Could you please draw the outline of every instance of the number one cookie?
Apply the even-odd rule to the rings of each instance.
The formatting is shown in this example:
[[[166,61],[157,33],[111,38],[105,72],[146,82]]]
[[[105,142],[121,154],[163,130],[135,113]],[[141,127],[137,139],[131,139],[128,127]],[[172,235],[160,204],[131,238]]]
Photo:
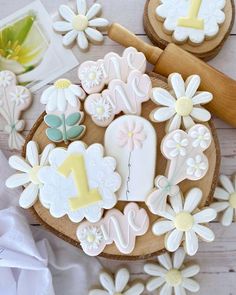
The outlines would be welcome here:
[[[204,29],[204,23],[203,19],[199,19],[198,16],[202,1],[203,0],[191,0],[189,12],[187,17],[182,17],[178,19],[178,25],[180,26],[192,28],[197,29]]]
[[[85,207],[89,204],[95,203],[101,200],[101,197],[97,189],[94,189],[89,191],[88,181],[86,173],[85,165],[84,160],[82,155],[77,154],[73,155],[70,155],[63,163],[58,169],[58,172],[62,174],[63,176],[68,177],[71,172],[78,192],[77,196],[70,199],[70,206],[73,211],[75,211],[81,208]]]

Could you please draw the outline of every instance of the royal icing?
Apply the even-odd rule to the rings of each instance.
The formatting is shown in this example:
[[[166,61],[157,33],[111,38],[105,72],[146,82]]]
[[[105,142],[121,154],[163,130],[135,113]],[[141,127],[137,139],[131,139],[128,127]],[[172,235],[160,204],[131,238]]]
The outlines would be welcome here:
[[[9,136],[8,141],[8,145],[10,149],[15,149],[19,151],[24,143],[24,139],[20,132],[23,131],[25,125],[25,121],[20,119],[21,113],[29,107],[31,103],[31,95],[29,91],[26,87],[21,86],[17,86],[16,83],[17,83],[15,74],[9,71],[0,71],[0,113],[6,122],[4,130]]]
[[[205,125],[198,124],[193,127],[187,132],[180,130],[176,130],[165,136],[161,144],[161,150],[165,158],[169,160],[166,173],[166,176],[158,176],[155,180],[156,189],[148,196],[146,202],[151,212],[158,215],[160,212],[165,210],[168,195],[171,198],[175,196],[179,191],[178,184],[184,180],[187,179],[195,181],[201,179],[206,175],[209,166],[208,159],[204,153],[205,150],[210,146],[212,139],[209,129]]]
[[[130,72],[134,70],[138,70],[142,73],[145,73],[146,67],[146,59],[143,53],[139,52],[133,47],[128,47],[130,48],[125,49],[122,56],[112,52],[105,55],[104,59],[101,59],[96,62],[91,61],[87,61],[81,64],[78,71],[78,75],[82,85],[86,92],[89,94],[97,93],[103,90],[105,86],[109,84],[112,80],[117,79],[127,82],[127,79]]]
[[[14,169],[20,172],[13,175],[8,178],[5,185],[9,188],[14,188],[18,187],[23,186],[25,187],[23,191],[20,196],[19,203],[21,207],[25,208],[29,208],[34,205],[38,198],[38,196],[40,200],[42,185],[38,177],[38,174],[41,168],[48,165],[48,158],[50,153],[53,149],[55,145],[51,144],[47,145],[42,152],[42,154],[39,154],[39,149],[37,143],[31,140],[27,145],[26,150],[26,157],[25,159],[19,156],[11,156],[9,159],[9,165]]]
[[[82,222],[78,227],[77,232],[77,236],[80,242],[81,246],[83,250],[87,255],[94,256],[99,255],[103,251],[106,246],[111,244],[114,242],[116,246],[121,253],[128,254],[132,252],[135,246],[135,241],[137,236],[142,236],[147,232],[149,225],[149,218],[146,211],[143,208],[139,209],[138,205],[134,203],[129,203],[125,208],[123,213],[116,209],[109,210],[106,214],[99,222],[92,224],[88,222]]]
[[[46,105],[46,110],[47,114],[44,118],[45,122],[49,128],[46,129],[46,134],[49,139],[54,142],[65,142],[77,140],[83,136],[86,130],[85,126],[80,124],[82,123],[84,117],[84,113],[80,111],[81,104],[79,99],[83,100],[85,97],[85,93],[82,88],[78,86],[73,84],[67,79],[59,79],[51,86],[44,91],[41,98],[41,103]]]
[[[104,90],[101,94],[92,94],[88,96],[85,102],[85,109],[87,113],[91,116],[94,123],[100,126],[105,127],[109,125],[114,118],[116,114],[122,112],[126,114],[139,115],[141,114],[141,106],[143,102],[148,101],[150,96],[152,83],[151,82],[150,77],[136,70],[130,73],[128,77],[127,83],[117,79],[113,80],[109,83],[108,89]]]
[[[77,10],[75,13],[68,5],[60,5],[59,10],[60,16],[65,20],[55,22],[53,25],[53,29],[59,33],[64,34],[63,39],[63,46],[70,46],[76,40],[79,47],[83,50],[87,49],[89,45],[89,40],[95,43],[99,43],[103,41],[103,36],[99,29],[107,27],[109,23],[106,19],[102,18],[96,18],[97,15],[100,14],[102,8],[101,4],[96,3],[92,5],[88,10],[87,8],[87,0],[77,0]]]
[[[120,175],[115,171],[116,167],[116,160],[111,157],[104,157],[104,149],[102,145],[98,144],[92,144],[87,148],[82,141],[77,141],[70,144],[67,149],[57,148],[52,151],[49,156],[49,166],[42,168],[39,172],[39,178],[43,185],[41,192],[41,197],[42,203],[47,205],[51,215],[57,219],[67,214],[72,222],[80,222],[84,217],[91,222],[97,222],[101,217],[104,209],[109,209],[115,206],[117,199],[115,192],[120,188],[121,182]]]
[[[122,178],[122,184],[117,194],[119,200],[130,201],[145,201],[145,200],[152,190],[154,183],[156,160],[156,153],[157,139],[155,130],[149,121],[141,117],[129,115],[125,115],[120,117],[111,123],[106,130],[105,135],[105,148],[108,154],[115,158],[117,161],[117,170]]]
[[[158,18],[163,22],[164,30],[171,34],[173,33],[172,37],[174,41],[182,43],[189,39],[191,43],[197,44],[201,44],[205,39],[209,39],[214,37],[218,34],[220,27],[225,21],[225,16],[224,9],[226,4],[226,0],[161,0],[161,4],[156,8],[156,14]]]
[[[208,103],[213,99],[213,95],[211,93],[203,91],[197,91],[200,85],[201,81],[200,77],[197,75],[193,75],[187,78],[185,83],[181,75],[177,73],[174,73],[168,76],[168,83],[171,90],[170,92],[162,88],[154,88],[152,92],[152,101],[159,106],[150,113],[150,119],[155,122],[161,122],[168,121],[166,128],[166,132],[170,132],[177,129],[180,129],[181,125],[182,125],[187,129],[191,127],[197,122],[206,122],[210,120],[211,114],[200,105]]]
[[[214,209],[210,208],[199,209],[198,207],[202,199],[202,192],[199,188],[194,188],[189,191],[185,197],[183,197],[181,192],[171,198],[170,201],[171,206],[167,205],[166,211],[159,212],[159,215],[164,218],[153,223],[152,231],[154,235],[161,236],[165,233],[165,248],[171,252],[175,252],[180,246],[183,240],[184,244],[184,248],[186,253],[191,256],[195,255],[198,250],[198,236],[202,240],[209,242],[213,241],[215,237],[214,233],[207,227],[201,224],[208,223],[216,218],[216,212]]]

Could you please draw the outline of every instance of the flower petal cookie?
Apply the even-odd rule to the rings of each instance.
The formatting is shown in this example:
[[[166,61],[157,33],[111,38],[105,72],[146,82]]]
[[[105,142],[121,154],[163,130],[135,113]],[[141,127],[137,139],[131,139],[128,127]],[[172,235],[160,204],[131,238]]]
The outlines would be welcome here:
[[[151,123],[145,119],[141,117],[129,115],[124,115],[113,121],[106,130],[105,135],[105,148],[109,155],[113,156],[117,161],[117,170],[123,179],[122,184],[117,194],[119,200],[128,201],[145,201],[147,197],[153,189],[156,164],[156,155],[157,143],[156,132]]]
[[[220,26],[224,23],[225,17],[224,8],[226,4],[226,0],[187,0],[189,1],[181,0],[161,0],[161,4],[157,7],[156,11],[156,15],[159,20],[163,21],[163,28],[167,33],[172,34],[173,40],[177,43],[184,43],[189,39],[192,44],[198,45],[202,43],[205,39],[209,39],[213,38],[218,34]]]
[[[105,55],[104,59],[100,59],[95,62],[91,61],[87,61],[83,63],[79,66],[78,75],[82,85],[84,89],[88,94],[97,93],[103,90],[105,86],[109,84],[112,80],[117,79],[127,82],[127,78],[131,71],[136,70],[140,71],[141,73],[145,73],[146,67],[146,58],[143,53],[139,52],[133,47],[130,47],[125,49],[122,56],[112,52]]]
[[[17,86],[16,83],[17,83],[15,74],[9,71],[0,71],[0,113],[6,122],[4,130],[9,136],[8,141],[8,145],[10,149],[14,149],[19,150],[21,149],[24,143],[24,139],[20,132],[23,131],[25,125],[25,121],[20,119],[21,113],[29,107],[32,101],[30,91],[25,87],[21,86]]]
[[[188,263],[188,267],[184,265],[186,256],[185,252],[181,247],[171,256],[168,252],[162,255],[157,257],[158,263],[148,263],[144,265],[144,271],[151,276],[146,285],[146,287],[149,292],[153,292],[159,290],[161,294],[176,294],[174,295],[182,294],[186,294],[185,290],[192,292],[198,292],[200,288],[199,284],[192,278],[199,273],[200,269],[199,265],[193,264]]]
[[[104,149],[102,145],[98,144],[93,144],[88,147],[81,141],[77,141],[70,144],[67,149],[61,148],[56,148],[50,153],[49,160],[49,166],[41,169],[39,173],[39,179],[44,185],[41,190],[41,198],[44,204],[47,203],[52,217],[59,218],[67,214],[71,221],[79,223],[84,217],[91,222],[97,222],[101,217],[104,209],[109,209],[115,206],[117,202],[116,192],[120,187],[121,181],[120,175],[115,171],[116,167],[116,160],[111,157],[104,157]]]
[[[39,154],[39,149],[37,143],[33,141],[29,141],[27,145],[26,150],[26,158],[24,159],[19,156],[13,156],[9,158],[9,165],[16,170],[20,172],[9,177],[6,182],[6,186],[9,188],[15,188],[20,186],[24,186],[25,188],[20,197],[19,202],[20,206],[25,209],[29,208],[34,205],[38,198],[38,196],[40,200],[42,185],[38,177],[40,169],[43,167],[48,165],[48,159],[50,152],[54,149],[54,145],[52,144],[47,145],[42,152],[42,154]]]
[[[147,231],[149,226],[149,218],[145,209],[141,208],[140,209],[136,203],[128,203],[125,208],[123,213],[116,209],[108,210],[104,218],[102,218],[99,222],[92,224],[88,222],[83,222],[78,226],[77,231],[77,237],[84,252],[88,255],[92,256],[96,256],[100,254],[104,249],[108,245],[112,244],[114,242],[116,246],[121,253],[127,254],[131,253],[134,249],[135,245],[136,237],[144,235]]]
[[[231,225],[233,221],[236,216],[236,175],[234,175],[232,181],[226,176],[225,175],[221,175],[219,179],[221,186],[217,187],[214,194],[214,198],[217,202],[213,203],[209,206],[217,211],[217,212],[222,213],[221,219],[221,223],[223,226],[227,226]]]
[[[128,78],[127,83],[117,79],[111,81],[108,86],[108,89],[104,90],[101,94],[92,94],[88,96],[85,102],[85,109],[87,113],[91,116],[94,123],[101,127],[105,127],[109,125],[114,118],[116,114],[122,112],[126,114],[137,115],[141,115],[141,107],[142,103],[149,100],[151,89],[151,81],[148,75],[142,73],[136,70],[134,70],[129,74]]]
[[[212,94],[208,92],[202,91],[197,91],[200,85],[201,80],[198,75],[193,75],[188,78],[185,83],[181,75],[177,73],[172,73],[168,78],[168,82],[171,89],[170,92],[162,88],[154,88],[153,90],[152,99],[159,107],[151,112],[150,117],[152,121],[156,122],[160,122],[169,121],[166,126],[166,131],[169,132],[180,128],[182,124],[187,129],[193,126],[195,121],[198,122],[206,122],[210,120],[211,114],[200,105],[205,104],[210,102],[213,98]]]
[[[94,289],[89,292],[88,295],[117,295],[121,294],[128,295],[139,295],[143,293],[144,289],[144,284],[135,282],[137,283],[131,285],[131,287],[129,283],[130,277],[129,271],[125,268],[120,268],[116,273],[114,279],[111,275],[106,272],[102,272],[99,277],[100,281],[101,284],[104,289]]]
[[[198,207],[202,198],[202,192],[199,188],[194,188],[189,191],[184,200],[181,192],[169,199],[171,206],[167,205],[166,210],[159,213],[163,220],[159,220],[154,223],[152,229],[153,234],[159,236],[165,234],[165,248],[171,252],[175,252],[180,246],[183,241],[184,243],[184,248],[186,253],[191,256],[195,255],[198,250],[198,237],[207,242],[212,242],[215,237],[214,233],[208,227],[201,225],[208,223],[216,218],[216,212],[214,209],[210,208],[199,209]]]
[[[54,30],[61,34],[65,34],[63,37],[63,46],[70,46],[76,40],[79,47],[84,50],[88,48],[88,40],[95,42],[99,42],[103,41],[103,36],[99,29],[107,27],[109,23],[106,19],[102,18],[95,18],[100,13],[102,6],[97,3],[93,4],[88,10],[87,7],[87,0],[77,0],[77,12],[75,13],[69,6],[65,5],[61,5],[59,8],[59,12],[64,21],[58,21],[53,24]]]

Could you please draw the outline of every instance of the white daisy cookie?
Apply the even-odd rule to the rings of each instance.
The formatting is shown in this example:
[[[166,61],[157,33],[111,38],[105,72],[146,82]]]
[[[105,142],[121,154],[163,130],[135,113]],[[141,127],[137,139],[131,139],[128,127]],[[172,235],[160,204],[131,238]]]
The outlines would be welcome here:
[[[233,221],[236,216],[236,175],[233,176],[232,180],[231,182],[230,178],[224,175],[221,175],[219,179],[221,186],[222,187],[217,187],[214,194],[214,198],[217,202],[212,203],[210,207],[215,209],[217,212],[222,213],[221,220],[221,222],[223,226],[227,226],[231,225]]]
[[[89,292],[88,295],[139,295],[143,293],[144,289],[144,285],[141,283],[137,283],[130,285],[132,286],[129,285],[130,275],[129,271],[125,268],[120,268],[116,273],[114,278],[109,274],[107,272],[103,272],[101,273],[99,278],[101,284],[104,289],[94,289]]]
[[[154,223],[152,229],[154,235],[160,236],[165,234],[165,247],[168,251],[173,252],[179,248],[182,242],[184,242],[184,248],[187,254],[191,256],[195,255],[198,250],[198,237],[207,242],[211,242],[214,240],[215,236],[211,229],[203,225],[208,223],[216,218],[216,211],[211,208],[207,208],[199,209],[198,207],[202,199],[202,192],[199,188],[194,188],[189,191],[184,200],[181,192],[171,198],[170,201],[171,206],[167,205],[166,210],[158,214],[163,218],[163,220],[159,220]]]
[[[9,177],[6,181],[6,186],[9,188],[14,188],[22,186],[26,187],[20,196],[19,203],[21,207],[27,209],[34,205],[40,195],[42,187],[42,183],[39,181],[38,174],[41,168],[48,165],[48,159],[50,152],[54,149],[54,145],[52,144],[47,145],[42,152],[42,154],[39,154],[39,150],[38,146],[34,141],[30,141],[27,145],[26,150],[26,157],[25,159],[19,156],[13,156],[9,158],[9,165],[16,170],[20,172]]]
[[[210,120],[211,114],[200,105],[208,103],[213,99],[213,95],[211,93],[203,91],[198,91],[201,81],[200,77],[196,75],[189,76],[185,83],[181,75],[177,73],[172,73],[168,78],[168,83],[171,90],[172,91],[168,91],[162,88],[154,88],[152,94],[152,101],[159,106],[150,113],[150,119],[155,122],[163,122],[168,121],[166,127],[166,131],[169,132],[178,129],[183,125],[187,129],[193,126],[197,122],[206,122]]]
[[[88,10],[87,7],[87,0],[77,0],[77,12],[75,13],[70,7],[66,5],[60,5],[59,10],[60,16],[65,20],[55,22],[53,25],[54,30],[61,34],[65,34],[63,37],[63,46],[70,46],[76,40],[79,47],[83,50],[87,49],[89,44],[88,40],[94,42],[103,42],[103,35],[98,29],[107,27],[109,23],[106,19],[102,18],[95,18],[100,13],[102,6],[97,3],[93,4]]]
[[[181,248],[171,255],[167,253],[157,257],[158,263],[147,263],[144,267],[144,271],[151,276],[146,285],[147,290],[150,292],[156,291],[160,291],[159,295],[172,295],[170,294],[179,295],[186,295],[186,290],[194,293],[199,291],[200,287],[198,283],[192,278],[199,273],[200,269],[199,265],[187,263],[186,267],[184,263],[186,256],[185,251]]]

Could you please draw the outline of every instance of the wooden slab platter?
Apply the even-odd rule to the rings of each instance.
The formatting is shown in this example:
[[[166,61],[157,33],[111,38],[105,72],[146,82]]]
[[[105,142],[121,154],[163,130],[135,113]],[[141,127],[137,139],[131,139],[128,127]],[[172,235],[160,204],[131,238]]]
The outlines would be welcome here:
[[[220,30],[217,36],[212,39],[206,40],[199,46],[193,45],[187,42],[183,44],[179,44],[180,47],[185,50],[206,61],[207,61],[213,58],[218,54],[225,42],[229,35],[231,30],[234,23],[235,15],[235,9],[234,0],[226,0],[226,5],[224,10],[226,17],[225,22],[220,26]],[[147,0],[145,5],[144,12],[144,28],[150,40],[157,46],[164,49],[169,43],[173,43],[172,36],[163,31],[163,23],[157,19],[155,12],[156,8],[160,5],[160,0]]]
[[[183,181],[180,186],[182,191],[185,192],[191,188],[196,186],[202,189],[204,197],[201,206],[208,204],[211,200],[218,178],[220,162],[220,151],[216,131],[212,122],[209,122],[208,126],[211,130],[214,139],[210,147],[206,152],[210,166],[207,175],[199,181]],[[123,254],[118,251],[114,244],[107,246],[104,251],[100,256],[112,259],[126,260],[145,259],[163,252],[164,250],[164,241],[163,237],[157,237],[153,235],[150,227],[148,231],[144,236],[137,237],[134,251],[128,255]],[[44,208],[39,201],[30,210],[40,223],[59,237],[74,245],[75,246],[80,247],[79,242],[76,237],[76,231],[78,224],[71,222],[68,217],[65,217],[57,219],[52,217],[47,209]],[[24,157],[25,155],[26,144],[31,140],[36,141],[41,148],[45,147],[49,142],[49,141],[45,133],[46,126],[43,120],[45,114],[43,113],[38,119],[27,138],[22,153]],[[99,143],[103,144],[105,129],[94,124],[89,116],[85,116],[85,120],[83,124],[87,126],[87,131],[82,139],[87,145],[94,143]],[[160,151],[160,144],[165,133],[164,128],[164,124],[156,123],[153,125],[156,131],[158,139],[156,171],[156,175],[164,175],[166,167],[166,161]],[[164,78],[155,74],[150,74],[151,80],[152,78],[153,87],[159,87],[168,88]],[[153,102],[150,99],[148,102],[144,103],[142,109],[143,109],[142,116],[148,119],[151,111],[155,106]],[[144,203],[139,203],[139,206],[145,208],[149,215],[151,225],[158,217],[150,213],[150,212]],[[122,210],[127,203],[119,201],[116,208]],[[62,143],[60,146],[65,146]]]

